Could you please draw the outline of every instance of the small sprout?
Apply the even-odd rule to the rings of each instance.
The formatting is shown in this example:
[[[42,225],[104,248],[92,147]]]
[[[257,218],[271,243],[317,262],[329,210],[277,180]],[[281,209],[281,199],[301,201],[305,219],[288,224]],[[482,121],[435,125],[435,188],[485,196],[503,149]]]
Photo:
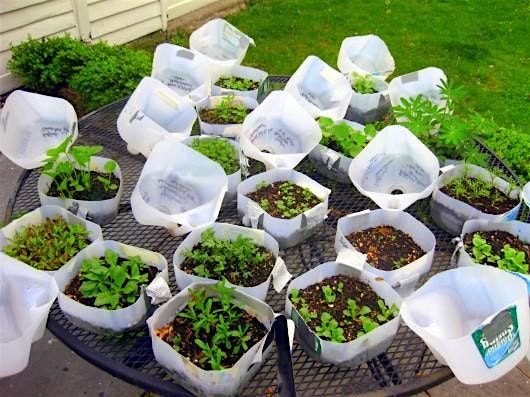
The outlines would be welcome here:
[[[325,301],[329,304],[330,304],[334,303],[336,299],[336,295],[333,291],[331,287],[327,286],[323,286],[322,289]]]

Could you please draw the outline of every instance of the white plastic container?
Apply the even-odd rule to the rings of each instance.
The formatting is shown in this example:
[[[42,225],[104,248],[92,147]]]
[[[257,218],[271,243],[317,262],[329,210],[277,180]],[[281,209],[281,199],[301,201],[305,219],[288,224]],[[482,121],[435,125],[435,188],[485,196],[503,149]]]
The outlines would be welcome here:
[[[224,196],[223,203],[227,203],[236,199],[237,193],[237,187],[241,181],[241,166],[237,171],[227,176],[227,191]],[[203,136],[192,136],[185,139],[182,143],[191,148],[192,144],[195,139],[221,139],[229,142],[235,149],[240,163],[241,160],[240,157],[240,148],[238,143],[234,140],[226,138]]]
[[[201,134],[218,136],[229,137],[233,138],[238,137],[241,131],[243,123],[235,124],[213,124],[203,121],[200,116],[201,109],[210,109],[216,106],[224,99],[229,96],[212,96],[205,99],[196,105],[198,115]],[[245,108],[253,110],[259,106],[255,99],[245,96],[235,96],[233,104],[241,104],[245,106]]]
[[[465,222],[463,227],[461,236],[454,253],[452,264],[456,264],[459,267],[478,265],[482,265],[477,263],[464,247],[464,240],[466,235],[484,231],[503,231],[511,234],[515,236],[525,243],[530,245],[530,224],[517,221],[503,222],[492,222],[485,220],[473,219]],[[527,284],[528,292],[530,296],[530,274],[526,274],[511,272],[513,274],[524,279]],[[530,258],[526,257],[525,262],[530,264]]]
[[[483,219],[492,222],[498,222],[516,220],[521,203],[520,201],[514,208],[503,214],[494,215],[485,213],[475,208],[468,204],[447,195],[440,190],[442,188],[453,180],[464,175],[486,181],[492,181],[495,186],[510,197],[514,199],[520,198],[520,188],[511,186],[507,181],[495,176],[485,169],[471,164],[458,164],[447,166],[442,169],[443,173],[437,180],[435,184],[431,200],[431,208],[430,212],[434,222],[441,228],[453,235],[460,235],[465,221],[472,219]]]
[[[309,116],[293,97],[289,93],[281,91],[273,91],[253,112],[246,117],[241,131],[239,143],[245,155],[249,157],[264,163],[267,169],[282,168],[294,168],[320,141],[322,134],[320,128],[313,118]]]
[[[348,37],[343,40],[339,51],[337,65],[340,71],[347,74],[354,72],[362,74],[370,74],[379,79],[384,80],[394,72],[395,66],[394,60],[388,48],[382,39],[377,35],[369,35]]]
[[[526,205],[530,208],[530,182],[529,182],[525,185],[524,186],[522,192],[522,197]]]
[[[88,231],[88,238],[90,244],[103,239],[100,226],[94,223],[79,217],[61,207],[53,205],[46,205],[38,208],[13,221],[6,226],[0,229],[0,266],[7,266],[16,267],[21,265],[32,266],[19,260],[9,256],[3,252],[3,248],[9,244],[9,240],[13,238],[16,233],[29,226],[41,224],[44,220],[58,217],[62,217],[68,224],[82,224],[84,228]],[[77,255],[61,266],[72,263],[75,259]],[[55,275],[56,271],[42,271],[51,275]],[[37,271],[41,271],[36,269],[32,268]]]
[[[168,299],[172,296],[167,285],[168,279],[167,261],[161,254],[110,240],[104,240],[95,243],[81,251],[76,257],[74,261],[63,267],[57,272],[55,276],[59,290],[58,302],[61,309],[71,322],[83,329],[100,334],[111,334],[123,332],[142,325],[146,318],[149,305],[146,295],[152,296],[160,302],[160,298]],[[83,261],[87,259],[104,257],[107,248],[113,251],[123,258],[127,258],[138,255],[144,263],[154,267],[158,270],[154,280],[142,287],[142,292],[136,302],[124,308],[111,310],[85,305],[71,298],[64,294],[65,289],[79,272]]]
[[[243,224],[256,229],[262,229],[275,238],[281,249],[297,245],[311,236],[327,217],[329,195],[331,191],[305,175],[295,170],[277,169],[255,175],[240,183],[237,192],[237,208]],[[248,194],[256,190],[256,185],[260,183],[270,184],[279,181],[290,181],[304,188],[308,188],[312,193],[322,201],[311,209],[291,219],[285,219],[272,217],[255,202],[246,196]]]
[[[364,260],[355,263],[360,263],[360,268],[384,279],[389,284],[403,297],[407,296],[413,291],[420,277],[430,271],[434,254],[436,239],[432,232],[423,224],[407,212],[378,209],[379,210],[366,210],[345,216],[338,220],[335,242],[335,250],[338,255],[343,249],[351,250],[363,256]],[[391,271],[380,270],[366,262],[366,256],[354,248],[346,237],[352,233],[383,225],[391,226],[409,235],[414,241],[425,253],[422,257],[399,268]]]
[[[291,77],[285,86],[284,90],[292,95],[299,104],[314,118],[323,116],[335,119],[342,119],[345,115],[352,96],[352,89],[346,77],[328,65],[318,57],[311,55],[303,62]]]
[[[64,99],[27,92],[21,90],[17,90],[9,95],[3,107],[0,117],[0,151],[14,163],[23,168],[30,169],[42,166],[47,156],[46,152],[50,149],[57,146],[65,140],[68,136],[72,136],[72,143],[78,136],[78,122],[74,107]]]
[[[187,233],[197,227],[214,222],[217,217],[228,186],[228,178],[220,165],[181,143],[167,140],[157,143],[146,162],[131,197],[131,206],[134,217],[140,224],[164,226],[174,235],[181,235]]]
[[[360,193],[372,199],[381,209],[404,210],[416,201],[430,195],[436,182],[439,171],[439,163],[437,158],[417,137],[404,127],[395,125],[386,127],[378,133],[362,151],[352,160],[349,170],[349,175],[351,180]]]
[[[271,235],[261,230],[257,230],[225,223],[213,223],[213,224],[199,228],[193,231],[184,239],[175,252],[173,258],[173,263],[176,281],[178,288],[182,290],[190,284],[196,282],[215,282],[219,280],[209,278],[201,277],[187,273],[181,270],[181,264],[185,261],[184,251],[191,251],[201,240],[201,234],[207,229],[212,228],[215,232],[216,238],[234,240],[241,235],[251,238],[256,245],[263,247],[276,258],[275,264],[268,278],[264,281],[256,286],[248,287],[233,285],[239,290],[261,301],[265,301],[271,280],[272,278],[273,286],[278,293],[282,290],[286,283],[290,280],[291,276],[287,269],[283,260],[279,256],[279,248],[278,244]]]
[[[478,384],[496,380],[511,370],[525,357],[529,343],[529,326],[530,322],[527,287],[523,280],[509,273],[487,266],[469,266],[449,270],[436,274],[412,295],[405,300],[401,308],[401,316],[409,328],[422,338],[437,359],[449,367],[459,381],[466,384]]]
[[[446,102],[441,93],[440,85],[448,79],[442,69],[434,67],[429,67],[404,75],[393,78],[388,87],[388,92],[392,106],[397,106],[401,104],[401,98],[409,99],[414,98],[420,95],[442,108],[446,107]]]
[[[190,289],[207,288],[207,296],[216,296],[215,292],[210,289],[211,284],[203,283],[193,283],[157,309],[147,321],[152,342],[152,347],[155,358],[171,375],[175,381],[191,391],[194,395],[203,396],[231,396],[236,395],[243,385],[252,378],[265,360],[267,352],[267,347],[265,343],[267,336],[250,348],[232,367],[219,371],[209,371],[199,368],[188,359],[177,352],[168,344],[156,335],[156,330],[172,321],[177,313],[185,308],[190,297]],[[270,331],[274,318],[274,314],[271,308],[263,302],[235,289],[231,295],[242,305],[242,309],[247,311],[254,316]]]
[[[259,87],[253,90],[244,91],[232,89],[223,88],[214,84],[218,81],[212,81],[212,96],[229,95],[242,96],[249,97],[257,101],[260,92],[264,91],[264,87],[265,81],[268,75],[265,71],[258,69],[240,65],[235,65],[228,71],[222,74],[218,79],[224,77],[238,77],[260,82]]]
[[[123,184],[121,171],[118,164],[116,168],[112,173],[120,181],[119,186],[114,197],[109,199],[103,200],[93,201],[70,199],[65,199],[58,197],[47,196],[53,178],[44,174],[40,174],[38,182],[38,192],[41,205],[54,205],[65,208],[74,213],[78,214],[82,217],[101,225],[112,222],[118,213],[120,201],[123,190]],[[105,164],[112,160],[102,157],[92,156],[89,163],[88,170],[100,173],[105,173],[104,168]]]
[[[319,173],[338,182],[350,184],[351,182],[348,173],[352,159],[339,152],[321,144],[319,144],[309,153],[308,158]],[[354,129],[361,132],[364,132],[364,126],[358,123],[347,120],[339,120],[334,123],[345,122]]]
[[[388,94],[388,84],[384,81],[375,79],[375,93],[368,94],[364,93],[357,93],[352,87],[352,95],[350,103],[350,111],[354,120],[363,124],[367,124],[382,119],[387,114],[390,109],[390,100]],[[348,74],[348,80],[351,84],[354,80],[352,76]]]
[[[166,85],[154,78],[144,77],[139,84],[123,108],[117,120],[117,129],[123,140],[127,142],[129,152],[135,154],[139,152],[148,157],[154,145],[167,137],[175,139],[185,139],[190,133],[197,116],[195,110],[188,100],[179,95]]]
[[[221,75],[229,71],[232,67],[241,63],[246,54],[249,45],[255,46],[254,40],[223,19],[212,19],[193,32],[189,38],[189,44],[190,48],[209,63],[210,72],[214,81]]]
[[[195,53],[183,47],[167,43],[164,43],[157,46],[154,55],[151,77],[155,78],[171,88],[177,94],[186,98],[193,104],[197,103],[210,95],[211,89],[211,79],[207,62]]]
[[[384,300],[387,306],[394,304],[400,308],[402,300],[400,296],[381,278],[370,273],[338,262],[326,262],[301,275],[292,281],[287,289],[285,311],[294,321],[298,338],[305,352],[314,359],[326,363],[342,366],[355,367],[373,358],[386,351],[390,345],[399,328],[399,316],[378,327],[366,334],[350,342],[339,343],[324,340],[317,336],[308,326],[290,301],[290,293],[295,288],[300,290],[334,276],[341,275],[351,276],[370,286],[376,294]]]
[[[54,279],[49,275],[27,266],[7,264],[1,263],[0,269],[0,378],[10,376],[22,371],[28,365],[30,353],[31,344],[43,337],[48,314],[51,306],[57,296],[58,289]]]

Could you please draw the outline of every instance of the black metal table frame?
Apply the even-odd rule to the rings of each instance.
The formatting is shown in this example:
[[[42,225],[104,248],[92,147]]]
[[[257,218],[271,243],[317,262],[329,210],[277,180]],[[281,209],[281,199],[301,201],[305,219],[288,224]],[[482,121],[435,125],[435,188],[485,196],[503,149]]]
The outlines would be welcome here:
[[[243,394],[257,395],[279,386],[281,395],[293,395],[296,382],[299,394],[316,395],[350,394],[356,392],[369,396],[392,395],[408,395],[428,389],[450,379],[453,375],[449,369],[438,364],[422,341],[403,325],[393,343],[387,352],[354,369],[342,369],[312,361],[296,344],[293,350],[292,362],[295,371],[293,375],[287,341],[282,338],[276,338],[276,352],[281,358],[273,357],[278,363],[269,365],[270,357],[264,367],[277,369],[278,374],[263,373],[267,370],[262,368],[250,383],[254,388],[244,389]],[[165,395],[190,395],[187,391],[165,377],[152,356],[149,336],[145,329],[124,334],[123,339],[101,337],[76,327],[63,317],[56,302],[51,310],[47,325],[48,329],[67,346],[89,362],[113,375],[139,387]],[[337,214],[329,217],[323,227],[324,231],[314,238],[311,244],[305,243],[284,252],[284,258],[288,266],[295,262],[296,268],[289,269],[294,276],[332,258],[334,253],[326,245],[334,235],[336,220],[347,213],[367,208],[377,208],[370,200],[352,191],[352,186],[336,184],[311,171],[307,160],[298,167],[320,182],[333,185],[340,192],[330,202],[330,209],[337,209]],[[115,155],[114,160],[129,162],[129,167],[121,165],[126,174],[131,167],[138,175],[143,158],[126,153],[125,144],[117,134],[115,120],[98,119],[106,112],[116,117],[126,100],[121,100],[86,115],[79,120],[80,141],[89,144],[101,144]],[[131,237],[120,234],[124,229],[136,236],[130,228],[139,229],[140,242],[145,246],[145,235],[157,234],[154,245],[165,251],[166,259],[182,239],[171,238],[162,228],[144,227],[133,222],[128,197],[137,180],[128,180],[120,206],[120,216],[124,217],[114,229],[112,225],[103,228],[105,238],[122,239]],[[6,221],[15,210],[30,210],[39,206],[36,191],[36,171],[26,171],[20,178],[15,196],[8,204]],[[448,260],[451,250],[450,237],[431,223],[424,221],[437,236],[437,254],[442,254],[433,263],[433,269],[422,281],[439,271],[450,267]],[[491,163],[516,177],[507,166],[481,143],[482,151],[488,153]],[[238,223],[237,213],[233,208],[221,211],[218,221]],[[278,297],[270,290],[267,300],[278,313],[283,309],[283,294]],[[421,219],[428,204],[428,198],[413,205],[409,211]],[[289,76],[269,76],[269,83],[285,84]],[[283,319],[275,324],[282,332],[286,325]],[[352,207],[348,200],[361,202]],[[98,128],[104,132],[112,131],[114,136],[99,132]],[[526,219],[527,215],[521,214],[520,218]],[[368,374],[373,378],[366,380]],[[135,359],[137,351],[140,357]],[[275,303],[270,303],[271,296]],[[122,226],[129,225],[129,229]]]

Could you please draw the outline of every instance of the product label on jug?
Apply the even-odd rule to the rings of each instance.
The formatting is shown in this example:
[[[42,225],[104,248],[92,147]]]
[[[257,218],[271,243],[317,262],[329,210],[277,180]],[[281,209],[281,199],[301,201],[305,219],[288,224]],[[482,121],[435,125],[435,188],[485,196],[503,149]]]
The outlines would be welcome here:
[[[479,352],[485,363],[488,368],[493,368],[514,352],[521,346],[519,334],[516,305],[514,305],[500,312],[487,324],[483,324],[472,333],[472,337]]]

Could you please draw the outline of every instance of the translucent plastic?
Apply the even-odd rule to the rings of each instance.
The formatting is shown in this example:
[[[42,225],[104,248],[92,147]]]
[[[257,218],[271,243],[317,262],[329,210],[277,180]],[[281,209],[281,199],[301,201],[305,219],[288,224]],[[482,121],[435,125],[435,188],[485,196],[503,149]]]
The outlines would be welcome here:
[[[439,171],[439,162],[435,155],[417,138],[405,127],[395,125],[386,127],[378,133],[362,151],[352,160],[349,170],[349,175],[351,180],[360,193],[372,199],[381,209],[404,210],[416,201],[430,195],[436,182]]]
[[[239,90],[223,88],[219,86],[215,85],[216,81],[212,81],[212,96],[226,95],[247,96],[253,99],[257,100],[260,91],[263,90],[263,86],[268,74],[264,71],[258,69],[240,65],[236,65],[218,77],[238,77],[260,82],[260,86],[256,89],[243,91]]]
[[[32,93],[20,90],[16,90],[7,97],[0,116],[0,151],[14,163],[23,168],[30,169],[42,166],[48,150],[59,145],[67,136],[72,136],[72,142],[77,138],[78,132],[77,116],[73,107],[64,99]]]
[[[291,77],[287,83],[284,90],[292,95],[299,104],[314,118],[323,116],[335,119],[342,119],[345,115],[352,96],[352,89],[346,77],[328,65],[318,57],[311,55],[303,62]]]
[[[388,84],[381,80],[375,80],[375,93],[368,94],[358,93],[353,89],[350,105],[352,115],[352,119],[360,122],[364,124],[370,123],[379,120],[385,116],[390,109],[390,102],[388,94]],[[350,75],[347,79],[351,82],[355,80]]]

